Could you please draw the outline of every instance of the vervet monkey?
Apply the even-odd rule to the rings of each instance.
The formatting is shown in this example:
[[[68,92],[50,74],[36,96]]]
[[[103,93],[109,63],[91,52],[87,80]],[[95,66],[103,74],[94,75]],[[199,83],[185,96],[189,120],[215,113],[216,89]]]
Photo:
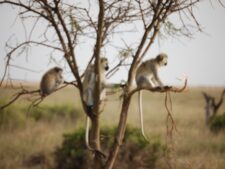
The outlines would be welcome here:
[[[158,69],[163,66],[166,66],[167,64],[168,57],[167,54],[163,53],[159,53],[155,58],[151,59],[148,60],[140,64],[140,65],[137,70],[135,78],[137,87],[157,87],[162,88],[164,87],[163,84],[158,75]],[[139,103],[139,109],[140,117],[141,129],[143,137],[147,140],[148,140],[145,135],[144,131],[143,116],[142,101],[142,93],[140,90],[139,93],[138,97]]]
[[[83,86],[83,99],[86,104],[86,106],[87,112],[89,116],[93,116],[94,98],[95,98],[94,93],[95,95],[95,88],[96,80],[95,67],[92,63],[87,69],[87,70],[84,75]],[[109,69],[108,62],[107,58],[103,57],[101,58],[100,59],[100,69],[101,83],[100,81],[101,86],[100,101],[102,101],[104,100],[106,96],[105,87],[105,72]],[[86,145],[89,149],[93,150],[89,145],[89,118],[87,115],[86,126],[86,135],[85,137]]]
[[[46,72],[43,76],[40,83],[40,93],[42,97],[44,97],[50,94],[57,89],[58,86],[63,83],[64,79],[63,81],[62,71],[63,72],[62,68],[58,67],[55,67],[51,69]]]

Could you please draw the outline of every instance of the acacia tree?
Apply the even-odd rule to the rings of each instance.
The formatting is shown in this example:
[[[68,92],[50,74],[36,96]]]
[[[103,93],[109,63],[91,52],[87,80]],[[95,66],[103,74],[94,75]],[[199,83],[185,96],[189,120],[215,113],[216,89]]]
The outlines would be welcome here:
[[[99,97],[101,76],[98,76],[100,72],[100,57],[104,49],[107,57],[108,46],[115,46],[119,36],[122,40],[123,44],[120,48],[120,57],[117,64],[114,66],[108,75],[115,73],[120,66],[124,66],[125,60],[129,61],[126,84],[123,88],[122,105],[115,139],[105,163],[101,167],[100,163],[101,159],[97,154],[95,157],[95,168],[100,168],[111,169],[114,163],[123,139],[125,131],[129,107],[133,94],[143,89],[151,91],[164,92],[172,91],[173,92],[181,92],[186,86],[186,82],[183,88],[179,89],[172,87],[162,89],[154,88],[143,88],[133,89],[132,85],[137,67],[145,56],[159,34],[173,35],[177,34],[187,36],[191,36],[192,32],[190,24],[200,30],[200,26],[194,14],[194,7],[203,0],[109,0],[82,1],[62,0],[0,0],[0,5],[10,5],[19,8],[18,16],[23,20],[29,19],[33,20],[33,26],[30,30],[29,36],[23,41],[13,47],[7,45],[9,51],[6,56],[7,62],[6,61],[5,73],[0,82],[1,86],[9,68],[11,60],[18,51],[22,51],[35,45],[44,46],[50,50],[57,51],[62,55],[64,60],[67,64],[75,80],[66,84],[70,84],[77,88],[82,102],[83,107],[86,113],[85,105],[82,96],[83,91],[82,80],[83,73],[79,69],[79,58],[81,58],[77,49],[82,43],[87,43],[91,47],[89,48],[92,52],[86,65],[87,66],[94,61],[95,65],[96,81],[94,112],[95,116],[90,117],[92,124],[91,144],[95,150],[101,151],[99,119],[101,102]],[[132,31],[131,25],[138,27],[139,32],[139,37],[132,42],[126,38],[126,32]],[[6,104],[1,106],[1,109],[8,106],[18,99],[21,95],[34,93],[39,91],[30,91],[22,88],[18,95]],[[32,36],[32,32],[39,27],[43,30],[38,39]],[[172,16],[178,18],[179,22],[173,22]],[[45,29],[43,29],[43,22],[44,24]]]

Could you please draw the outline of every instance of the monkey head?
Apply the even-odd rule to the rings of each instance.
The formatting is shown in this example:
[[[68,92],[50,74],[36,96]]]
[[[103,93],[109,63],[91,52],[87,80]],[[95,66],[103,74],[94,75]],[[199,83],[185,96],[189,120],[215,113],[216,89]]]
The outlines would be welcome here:
[[[100,59],[101,68],[107,71],[109,68],[108,63],[108,59],[104,57]]]
[[[53,68],[56,73],[62,74],[63,70],[63,69],[59,67],[55,67]]]
[[[159,66],[166,66],[167,64],[168,57],[167,54],[163,53],[161,53],[157,55],[156,60]]]

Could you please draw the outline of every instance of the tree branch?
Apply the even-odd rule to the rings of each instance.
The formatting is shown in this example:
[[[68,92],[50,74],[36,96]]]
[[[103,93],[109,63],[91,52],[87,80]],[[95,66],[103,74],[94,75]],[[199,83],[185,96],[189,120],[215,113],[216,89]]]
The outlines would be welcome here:
[[[25,95],[29,94],[40,93],[40,92],[39,88],[38,90],[27,91],[29,90],[22,89],[22,91],[16,94],[17,95],[13,98],[7,103],[1,106],[0,105],[0,110],[2,110],[11,105],[12,104],[22,96]]]
[[[96,42],[94,51],[95,63],[95,70],[96,78],[95,95],[94,107],[94,111],[96,115],[97,116],[98,116],[99,108],[100,95],[101,89],[101,85],[100,66],[100,53],[102,45],[103,39],[103,35],[104,17],[104,2],[103,0],[99,0],[99,9],[98,22],[98,26]]]
[[[16,6],[21,7],[25,9],[30,12],[32,12],[39,15],[40,16],[44,18],[49,21],[49,18],[42,13],[34,9],[30,6],[24,4],[19,1],[19,3],[6,0],[2,0],[4,1],[0,1],[0,4],[10,4]]]
[[[149,87],[140,87],[135,89],[128,93],[129,95],[130,96],[131,96],[137,92],[139,92],[141,90],[145,90],[153,92],[158,92],[162,93],[169,92],[180,93],[184,91],[186,89],[187,85],[187,79],[185,79],[184,84],[181,88],[173,87],[165,86],[164,88],[158,87],[153,88]]]

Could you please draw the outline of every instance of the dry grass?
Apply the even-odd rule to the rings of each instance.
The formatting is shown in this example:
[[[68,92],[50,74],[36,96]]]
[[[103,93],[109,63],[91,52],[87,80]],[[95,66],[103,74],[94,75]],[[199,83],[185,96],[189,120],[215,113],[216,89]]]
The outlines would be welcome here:
[[[179,169],[221,169],[225,167],[225,133],[214,134],[209,131],[205,124],[204,113],[204,101],[200,91],[205,91],[214,96],[219,97],[222,90],[222,88],[192,88],[180,94],[171,94],[173,105],[173,116],[176,122],[178,132],[174,132],[173,139],[174,146],[171,155],[171,162]],[[84,120],[84,116],[82,116],[79,123],[67,122],[60,120],[49,122],[35,122],[27,120],[25,126],[18,128],[7,128],[1,129],[0,140],[0,169],[12,169],[16,168],[23,169],[31,168],[24,165],[24,161],[34,154],[41,153],[50,158],[56,146],[60,145],[62,141],[62,133],[73,131],[79,126],[83,125]],[[163,94],[144,92],[144,118],[146,134],[150,139],[157,137],[166,141],[166,117],[167,113],[164,104],[165,95]],[[67,88],[54,94],[45,100],[41,105],[45,104],[49,105],[60,104],[71,104],[80,109],[80,101],[77,96],[77,91],[72,88]],[[109,98],[105,111],[101,116],[102,126],[107,125],[116,125],[118,122],[121,104],[118,99],[118,95],[114,95]],[[137,102],[137,96],[136,94],[132,101],[129,112],[128,124],[139,127],[139,122]],[[10,92],[5,89],[0,89],[0,100],[6,99]],[[157,165],[159,169],[169,168],[167,167],[165,159],[160,159]],[[223,104],[219,111],[219,114],[225,112],[225,104]],[[43,166],[34,166],[33,168],[43,168]],[[51,163],[51,159],[47,159],[47,163]],[[21,101],[20,105],[24,105],[25,103]],[[46,169],[49,165],[45,165]]]

